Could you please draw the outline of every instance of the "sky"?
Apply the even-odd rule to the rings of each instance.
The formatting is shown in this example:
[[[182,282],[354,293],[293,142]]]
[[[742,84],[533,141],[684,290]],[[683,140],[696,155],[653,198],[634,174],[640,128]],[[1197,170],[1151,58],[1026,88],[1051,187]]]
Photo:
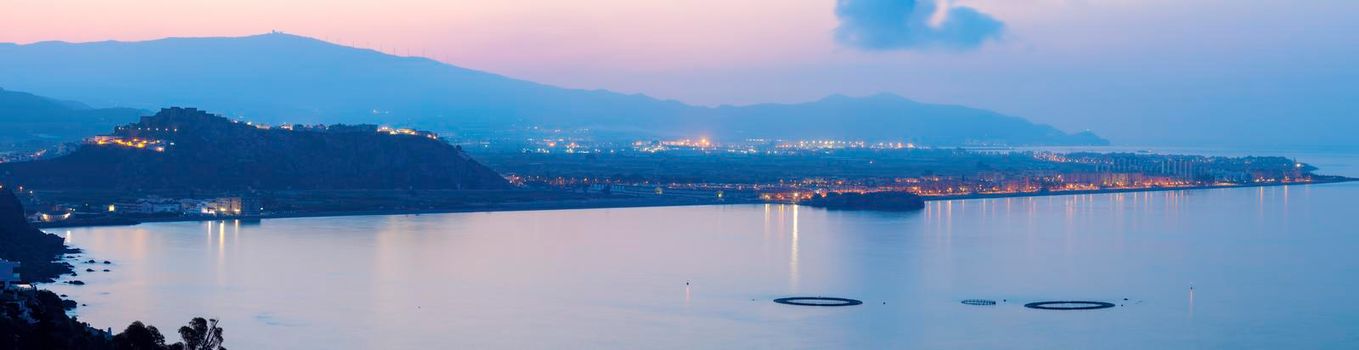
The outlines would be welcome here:
[[[832,94],[863,95],[887,92],[926,102],[966,105],[1020,116],[1070,131],[1091,130],[1123,145],[1259,145],[1304,146],[1359,145],[1359,52],[1359,0],[1270,1],[1264,0],[749,0],[382,0],[195,0],[0,0],[0,42],[144,40],[173,36],[241,36],[276,30],[399,54],[425,56],[456,65],[559,86],[636,93],[704,105],[810,101]]]

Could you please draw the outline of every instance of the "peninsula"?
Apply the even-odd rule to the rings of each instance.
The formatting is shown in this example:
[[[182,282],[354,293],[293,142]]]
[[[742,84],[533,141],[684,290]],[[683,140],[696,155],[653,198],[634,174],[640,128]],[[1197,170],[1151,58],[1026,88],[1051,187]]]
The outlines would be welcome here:
[[[167,108],[136,123],[116,127],[111,134],[91,137],[71,153],[35,161],[0,164],[0,178],[8,183],[37,188],[126,190],[227,190],[231,191],[307,189],[503,189],[509,186],[499,175],[470,158],[459,147],[442,141],[434,134],[412,130],[383,128],[375,125],[282,125],[275,127],[235,121],[192,108]]]
[[[0,163],[0,183],[12,186],[31,209],[27,219],[42,227],[120,225],[157,221],[248,219],[285,217],[754,203],[791,203],[832,208],[905,210],[932,200],[1327,183],[1353,180],[1346,177],[1319,175],[1312,165],[1284,157],[1224,157],[1138,153],[1049,152],[991,148],[932,147],[899,142],[756,140],[726,143],[707,139],[656,140],[621,143],[574,137],[536,138],[481,141],[446,137],[429,131],[373,125],[269,125],[230,119],[192,108],[166,108],[153,115],[32,160]]]

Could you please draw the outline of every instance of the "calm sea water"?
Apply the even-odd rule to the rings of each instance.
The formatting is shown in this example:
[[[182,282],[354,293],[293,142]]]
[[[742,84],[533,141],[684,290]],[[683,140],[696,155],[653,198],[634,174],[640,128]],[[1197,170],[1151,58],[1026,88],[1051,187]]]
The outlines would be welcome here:
[[[230,222],[170,223],[57,231],[94,258],[113,260],[112,272],[80,273],[87,286],[49,286],[83,303],[78,317],[97,326],[120,328],[136,319],[162,326],[168,333],[194,316],[220,317],[230,349],[601,348],[992,348],[1211,349],[1359,348],[1359,227],[1359,183],[1325,185],[930,202],[926,210],[912,213],[845,212],[781,205],[750,205],[283,219],[253,224]],[[788,306],[770,302],[775,297],[812,295],[860,298],[864,305],[837,308]],[[1048,311],[1023,308],[1025,302],[1075,299],[1113,302],[1119,307],[1089,311]],[[1000,301],[996,306],[967,306],[958,302],[972,297]]]

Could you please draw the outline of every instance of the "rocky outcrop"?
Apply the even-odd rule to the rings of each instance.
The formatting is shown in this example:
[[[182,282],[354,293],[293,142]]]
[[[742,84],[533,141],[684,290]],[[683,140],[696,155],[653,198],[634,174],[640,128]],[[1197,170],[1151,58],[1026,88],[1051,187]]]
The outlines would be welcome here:
[[[76,251],[67,248],[61,237],[43,232],[31,226],[26,220],[21,203],[9,187],[0,189],[0,259],[21,263],[18,272],[27,280],[37,282],[50,282],[60,275],[73,272],[71,265],[61,262],[60,258],[63,254]]]

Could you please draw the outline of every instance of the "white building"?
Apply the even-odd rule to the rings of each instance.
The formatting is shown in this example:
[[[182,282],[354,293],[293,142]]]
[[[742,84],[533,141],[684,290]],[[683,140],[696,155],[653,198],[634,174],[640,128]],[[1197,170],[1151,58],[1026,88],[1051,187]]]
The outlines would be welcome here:
[[[183,204],[176,200],[167,199],[155,197],[151,197],[129,202],[113,203],[109,208],[109,212],[117,212],[129,214],[144,214],[181,213],[183,210]]]

